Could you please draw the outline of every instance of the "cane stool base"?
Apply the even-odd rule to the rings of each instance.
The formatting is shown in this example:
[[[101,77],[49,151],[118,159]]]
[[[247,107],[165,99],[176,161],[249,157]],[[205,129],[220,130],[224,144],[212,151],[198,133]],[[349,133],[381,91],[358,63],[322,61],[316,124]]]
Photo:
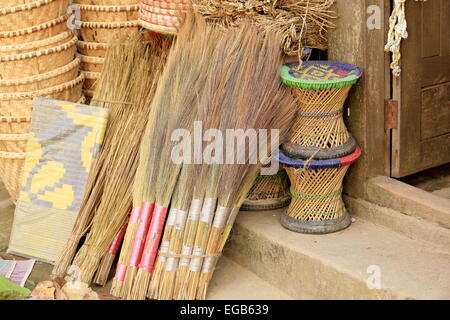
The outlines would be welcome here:
[[[288,215],[287,211],[284,212],[281,217],[281,223],[283,227],[291,231],[308,234],[325,234],[337,232],[345,229],[351,225],[351,218],[346,209],[344,215],[336,219],[331,220],[317,221],[305,221],[296,219]]]
[[[289,206],[291,202],[291,198],[289,195],[283,196],[285,197],[275,199],[255,200],[245,200],[245,201],[241,207],[242,212],[243,211],[267,211],[279,209]]]
[[[357,146],[356,141],[353,136],[349,136],[351,137],[342,145],[335,147],[326,149],[312,146],[303,146],[290,142],[285,143],[282,145],[282,149],[285,154],[292,158],[299,159],[306,159],[326,160],[335,159],[346,156],[354,152]]]

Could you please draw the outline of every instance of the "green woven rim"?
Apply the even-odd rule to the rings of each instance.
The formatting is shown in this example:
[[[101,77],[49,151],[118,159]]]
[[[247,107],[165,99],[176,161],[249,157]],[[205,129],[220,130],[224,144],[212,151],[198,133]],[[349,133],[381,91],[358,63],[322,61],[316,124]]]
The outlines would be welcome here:
[[[362,74],[361,70],[355,66],[350,65],[336,62],[322,61],[312,61],[308,62],[304,62],[302,67],[307,67],[313,65],[331,65],[349,70],[353,70],[355,73],[348,76],[344,78],[337,80],[320,80],[298,79],[292,76],[289,72],[296,63],[288,63],[283,65],[281,69],[281,78],[283,83],[289,86],[297,87],[305,89],[316,90],[338,89],[343,88],[354,85],[358,80]]]

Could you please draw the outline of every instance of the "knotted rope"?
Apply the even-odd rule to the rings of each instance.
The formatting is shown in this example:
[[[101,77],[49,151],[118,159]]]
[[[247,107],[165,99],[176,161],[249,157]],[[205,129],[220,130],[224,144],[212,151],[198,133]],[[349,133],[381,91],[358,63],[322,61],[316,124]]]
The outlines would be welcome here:
[[[394,7],[393,11],[389,20],[389,26],[388,41],[385,47],[385,52],[392,52],[392,62],[390,66],[392,70],[394,76],[398,77],[401,73],[400,61],[401,57],[400,48],[402,39],[408,39],[407,24],[405,13],[405,4],[406,0],[395,0]]]

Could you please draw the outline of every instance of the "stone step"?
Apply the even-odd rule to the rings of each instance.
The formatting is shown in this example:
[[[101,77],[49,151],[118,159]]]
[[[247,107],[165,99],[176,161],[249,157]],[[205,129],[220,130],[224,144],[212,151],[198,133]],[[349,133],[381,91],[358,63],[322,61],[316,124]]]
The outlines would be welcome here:
[[[368,200],[381,206],[391,208],[404,214],[428,221],[444,228],[450,229],[450,199],[445,198],[420,189],[397,180],[387,177],[377,177],[368,181]]]
[[[435,249],[450,253],[450,229],[442,227],[427,220],[413,216],[407,215],[393,209],[381,206],[362,199],[345,196],[344,198],[347,208],[354,218],[361,218],[392,230],[406,236],[411,239],[425,242]]]
[[[434,248],[424,242],[411,239],[374,223],[359,218],[347,229],[337,233],[325,235],[309,235],[294,233],[283,228],[279,221],[282,210],[268,212],[240,212],[232,236],[225,251],[226,256],[295,299],[389,299],[450,299],[450,254]],[[377,287],[378,279],[381,286]]]
[[[292,300],[292,297],[258,277],[258,276],[229,259],[223,256],[222,256],[219,261],[209,288],[207,299],[212,300]]]

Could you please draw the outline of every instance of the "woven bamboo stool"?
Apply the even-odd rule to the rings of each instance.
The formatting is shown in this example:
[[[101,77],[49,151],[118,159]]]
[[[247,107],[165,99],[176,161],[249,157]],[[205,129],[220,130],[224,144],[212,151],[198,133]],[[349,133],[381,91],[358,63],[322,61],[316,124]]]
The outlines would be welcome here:
[[[279,153],[278,158],[279,162],[286,170],[291,182],[291,191],[292,201],[286,212],[282,215],[281,222],[284,227],[292,231],[303,233],[316,234],[322,234],[336,232],[346,228],[351,224],[351,219],[344,205],[342,198],[342,185],[344,177],[350,165],[356,161],[361,155],[361,151],[358,145],[353,153],[345,157],[329,160],[314,160],[310,161],[296,160],[288,157],[282,152]]]
[[[285,64],[282,69],[282,80],[287,85],[292,86],[292,90],[298,101],[298,108],[296,112],[296,118],[287,143],[283,144],[283,151],[288,155],[295,158],[306,159],[312,158],[322,160],[335,159],[352,153],[356,147],[356,142],[345,126],[343,118],[343,107],[351,88],[362,74],[360,69],[351,65],[325,61],[311,61],[303,63],[299,72],[297,62]]]
[[[173,35],[177,33],[177,29],[179,25],[179,15],[187,11],[189,4],[189,0],[159,0],[155,1],[151,0],[141,0],[139,15],[139,22],[142,27],[150,31],[164,34]]]
[[[286,173],[284,170],[280,170],[276,175],[268,176],[260,175],[255,182],[248,195],[247,198],[241,207],[241,210],[248,211],[253,211],[274,210],[288,206],[291,200],[291,197],[289,193],[289,181]]]

